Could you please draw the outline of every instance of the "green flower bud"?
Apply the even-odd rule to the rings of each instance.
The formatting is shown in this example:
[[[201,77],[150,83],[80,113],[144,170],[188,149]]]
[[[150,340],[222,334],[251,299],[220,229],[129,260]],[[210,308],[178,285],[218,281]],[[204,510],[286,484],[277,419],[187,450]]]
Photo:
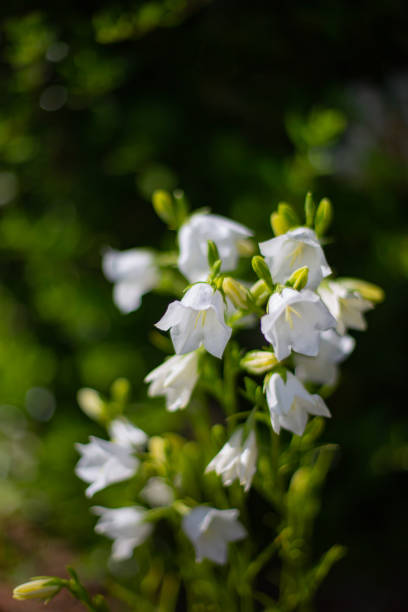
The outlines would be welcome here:
[[[119,402],[124,403],[128,400],[131,388],[129,380],[122,377],[117,379],[112,383],[111,388],[111,395],[114,400]]]
[[[381,303],[385,298],[385,294],[383,289],[376,285],[363,280],[351,278],[342,278],[337,280],[337,282],[347,289],[351,291],[357,291],[365,299],[375,303]]]
[[[306,287],[308,280],[308,276],[309,270],[307,266],[305,266],[298,269],[294,272],[292,274],[286,283],[296,290],[299,291]]]
[[[248,291],[243,285],[236,280],[230,277],[227,277],[223,279],[222,288],[225,294],[232,302],[237,308],[244,309],[248,309],[248,297],[249,299]]]
[[[260,279],[250,288],[250,293],[254,301],[257,306],[262,306],[268,299],[271,294],[271,291],[268,287],[264,280]]]
[[[255,255],[252,259],[251,263],[254,271],[257,276],[264,281],[269,288],[273,291],[273,283],[271,275],[268,267],[263,257],[259,255]]]
[[[328,198],[323,198],[320,202],[316,212],[315,221],[315,230],[318,236],[323,236],[330,224],[332,220],[333,214],[332,204]]]
[[[59,592],[63,585],[61,580],[57,578],[43,576],[45,577],[34,578],[27,582],[16,587],[13,591],[13,598],[18,600],[37,599],[41,599],[48,600],[55,596]]]
[[[163,190],[155,190],[152,197],[152,202],[154,209],[156,213],[170,228],[174,229],[178,226],[177,219],[174,206],[172,197],[167,191]]]
[[[214,265],[216,261],[220,259],[218,249],[214,241],[210,240],[208,240],[207,245],[207,254],[208,264],[210,268]]]
[[[278,204],[278,213],[281,217],[285,219],[286,222],[290,228],[296,226],[300,225],[300,220],[298,216],[293,207],[286,203],[284,202]]]
[[[315,213],[316,211],[316,206],[313,200],[312,194],[313,193],[309,192],[306,194],[305,203],[305,209],[306,225],[309,227],[313,227]]]
[[[81,388],[77,393],[77,400],[80,407],[85,414],[90,418],[98,422],[102,422],[107,418],[106,404],[99,393],[95,390],[91,388]]]
[[[273,232],[275,236],[278,236],[285,233],[290,230],[290,225],[286,222],[285,218],[280,215],[276,212],[271,214],[270,221]]]
[[[248,352],[241,360],[240,364],[242,368],[253,374],[262,374],[267,372],[275,366],[278,362],[277,358],[272,352],[266,351],[257,350],[253,350]]]

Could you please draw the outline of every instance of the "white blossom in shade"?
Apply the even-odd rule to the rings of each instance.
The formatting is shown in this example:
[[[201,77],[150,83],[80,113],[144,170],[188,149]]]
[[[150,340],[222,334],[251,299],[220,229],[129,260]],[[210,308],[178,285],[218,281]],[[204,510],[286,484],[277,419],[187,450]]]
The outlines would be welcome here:
[[[231,437],[208,465],[206,469],[206,473],[214,471],[221,476],[224,486],[230,486],[235,479],[239,480],[240,484],[244,487],[244,491],[247,492],[251,485],[253,477],[256,471],[256,465],[258,453],[257,449],[255,432],[252,429],[243,444],[242,442],[243,434],[243,427],[237,429]]]
[[[182,525],[183,530],[191,541],[194,547],[196,555],[196,561],[201,562],[204,557],[221,565],[225,564],[227,560],[227,543],[240,540],[246,537],[247,533],[245,529],[237,519],[239,513],[238,509],[220,510],[204,506],[197,506],[188,514],[183,518]]]
[[[114,283],[113,297],[116,305],[123,313],[128,313],[137,309],[140,307],[142,295],[152,290],[159,283],[159,275],[154,256],[152,252],[146,249],[136,248],[123,251],[119,251],[108,248],[103,255],[102,265],[103,271],[107,279]]]
[[[175,355],[167,360],[148,374],[144,380],[150,384],[148,391],[149,397],[166,396],[166,409],[172,412],[186,407],[190,401],[191,395],[199,377],[198,370],[198,351],[194,351],[183,355]]]
[[[181,227],[178,235],[180,251],[178,262],[179,269],[190,282],[205,280],[209,272],[207,256],[208,241],[212,240],[216,245],[222,262],[221,271],[234,270],[239,257],[239,243],[253,234],[244,226],[221,216],[199,213],[194,215]]]
[[[126,418],[118,418],[109,423],[108,431],[112,442],[132,450],[142,450],[147,443],[148,437],[146,433],[132,424]]]
[[[268,303],[267,314],[261,318],[261,330],[266,339],[273,345],[276,357],[280,361],[288,357],[292,350],[305,355],[314,356],[318,355],[320,340],[320,331],[336,327],[336,321],[322,302],[317,294],[308,289],[300,291],[285,287],[281,293],[274,293],[270,298]]]
[[[97,492],[114,483],[129,479],[135,474],[139,464],[139,460],[131,454],[131,450],[124,446],[92,436],[90,436],[90,443],[86,444],[76,444],[76,448],[81,455],[81,457],[75,469],[76,476],[91,485],[86,489],[86,496],[91,497]]]
[[[155,507],[169,506],[174,500],[174,494],[172,489],[161,477],[151,477],[140,493],[140,495],[150,506]]]
[[[314,231],[308,228],[303,227],[299,227],[277,237],[259,244],[260,251],[265,258],[274,282],[285,283],[294,271],[304,266],[308,266],[308,281],[306,287],[312,289],[317,288],[323,278],[331,274],[331,270],[327,263],[323,250]]]
[[[272,427],[275,432],[279,433],[281,428],[291,431],[299,436],[303,434],[308,418],[308,414],[319,416],[331,417],[331,415],[323,399],[318,394],[310,394],[299,380],[292,373],[287,371],[286,383],[279,373],[272,374],[266,382],[266,397],[270,412]]]
[[[349,290],[340,283],[334,281],[323,284],[318,290],[322,300],[337,321],[337,330],[339,334],[344,334],[348,328],[364,331],[367,326],[363,313],[374,308],[373,303],[363,298],[358,292]]]
[[[196,350],[202,343],[208,352],[216,357],[221,358],[232,332],[231,328],[225,324],[225,305],[221,294],[218,290],[214,290],[208,283],[197,283],[187,291],[181,301],[174,301],[169,305],[165,314],[155,326],[162,330],[171,329],[170,333],[176,353],[183,354]]]
[[[317,357],[309,357],[298,354],[294,354],[295,370],[296,376],[302,380],[322,384],[332,385],[336,383],[338,376],[338,364],[345,360],[353,350],[355,345],[355,339],[348,335],[341,336],[333,330],[327,330],[321,333],[320,349]]]
[[[128,559],[132,556],[134,548],[139,546],[149,537],[153,530],[153,525],[145,520],[147,511],[142,507],[136,506],[113,509],[96,506],[92,508],[92,512],[101,517],[95,527],[95,532],[104,535],[113,540],[112,551],[112,559],[119,561]]]

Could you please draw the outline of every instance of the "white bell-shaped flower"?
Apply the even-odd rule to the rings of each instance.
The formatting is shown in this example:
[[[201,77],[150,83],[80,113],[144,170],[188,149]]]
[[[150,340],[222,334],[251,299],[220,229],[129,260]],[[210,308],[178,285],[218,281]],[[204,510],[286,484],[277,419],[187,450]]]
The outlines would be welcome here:
[[[265,387],[267,401],[270,411],[272,427],[275,432],[279,433],[281,428],[291,431],[299,436],[303,434],[308,418],[308,414],[321,416],[330,417],[331,415],[323,399],[317,394],[310,394],[303,385],[290,371],[286,372],[286,383],[281,375],[277,373],[272,374],[267,380]]]
[[[203,344],[207,351],[216,357],[221,358],[233,330],[225,324],[225,305],[221,294],[218,290],[214,290],[208,283],[197,283],[187,291],[181,301],[174,301],[169,305],[165,314],[155,326],[162,330],[171,329],[170,333],[176,353],[183,354],[193,351]]]
[[[150,535],[153,530],[153,525],[145,521],[146,515],[146,511],[143,507],[135,506],[112,509],[96,506],[92,508],[93,513],[101,517],[95,527],[95,532],[104,535],[113,540],[112,551],[112,559],[118,561],[128,559],[132,556],[134,548],[141,545]]]
[[[317,294],[307,289],[296,291],[290,288],[286,288],[280,293],[275,293],[269,298],[267,313],[261,319],[261,330],[266,339],[273,345],[276,357],[280,361],[289,356],[291,350],[310,356],[316,356],[319,350],[320,338],[319,332],[336,326],[336,321],[322,302]]]
[[[320,348],[317,357],[309,357],[298,354],[294,354],[295,370],[296,376],[303,381],[307,381],[322,384],[332,385],[336,383],[338,376],[338,364],[344,361],[354,349],[355,339],[348,335],[341,336],[332,329],[321,332]]]
[[[147,434],[139,428],[135,426],[126,419],[122,417],[114,420],[109,424],[108,431],[112,442],[125,447],[129,449],[139,451],[143,449],[147,442],[148,438]]]
[[[305,227],[298,227],[274,238],[259,244],[260,251],[265,258],[274,282],[285,283],[294,271],[304,266],[308,266],[308,281],[306,287],[312,289],[317,288],[323,278],[331,274],[331,270],[327,263],[323,250],[314,231]]]
[[[243,434],[243,428],[239,427],[209,464],[206,469],[206,473],[214,471],[221,476],[224,486],[230,486],[235,479],[239,480],[240,484],[244,487],[244,491],[247,492],[251,485],[253,477],[256,471],[256,465],[258,453],[257,449],[255,432],[252,429],[243,444],[242,442]]]
[[[86,444],[76,444],[76,448],[81,455],[81,457],[75,469],[76,475],[81,479],[90,484],[85,493],[88,497],[92,497],[95,493],[114,483],[128,479],[134,475],[139,465],[139,460],[131,454],[131,450],[124,446],[92,436],[90,436],[90,443]]]
[[[197,350],[183,355],[175,355],[167,360],[148,374],[144,380],[150,384],[148,391],[150,397],[160,396],[164,395],[166,398],[166,406],[168,411],[175,411],[186,407],[190,401],[191,395],[198,379],[198,355]]]
[[[183,530],[191,541],[194,547],[196,555],[196,561],[201,562],[204,557],[221,565],[225,564],[227,560],[227,546],[228,542],[238,541],[246,537],[247,533],[245,529],[237,519],[239,513],[238,509],[220,510],[204,506],[197,506],[188,514],[183,518],[182,525]]]
[[[181,227],[178,235],[180,252],[178,263],[179,269],[190,282],[205,280],[209,272],[207,256],[208,241],[212,240],[216,245],[222,262],[221,270],[226,271],[235,269],[239,256],[239,242],[251,236],[252,232],[244,226],[221,216],[209,214],[198,213],[190,217],[186,223]]]
[[[157,286],[159,279],[159,275],[158,270],[153,253],[146,249],[136,248],[123,251],[119,251],[109,248],[104,252],[102,263],[103,271],[107,279],[114,283],[113,297],[116,305],[123,313],[128,313],[137,309],[140,307],[142,295],[150,291]]]
[[[367,326],[363,313],[374,308],[373,303],[363,298],[358,292],[349,290],[340,283],[334,281],[323,284],[318,290],[322,300],[337,321],[337,330],[339,334],[344,334],[348,328],[364,331]]]

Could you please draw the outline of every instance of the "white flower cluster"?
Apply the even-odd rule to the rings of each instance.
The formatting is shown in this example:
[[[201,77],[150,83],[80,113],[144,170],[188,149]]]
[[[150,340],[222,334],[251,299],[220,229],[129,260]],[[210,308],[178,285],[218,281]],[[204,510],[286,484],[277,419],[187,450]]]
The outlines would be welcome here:
[[[263,377],[264,404],[269,412],[271,427],[277,435],[283,427],[301,437],[310,415],[331,417],[323,398],[317,393],[318,385],[334,385],[338,378],[338,365],[354,350],[354,339],[346,334],[347,329],[366,329],[363,313],[374,306],[359,291],[340,281],[324,280],[332,274],[316,232],[309,227],[296,227],[259,244],[261,265],[253,266],[260,279],[249,289],[225,273],[234,273],[240,256],[252,235],[248,228],[216,215],[198,212],[181,225],[178,235],[179,250],[178,270],[190,283],[181,299],[171,302],[156,326],[159,330],[169,331],[175,353],[146,376],[149,397],[164,396],[167,409],[172,412],[187,407],[200,380],[201,362],[207,353],[221,360],[234,330],[248,317],[260,319],[260,330],[270,347],[248,352],[241,361],[241,368]],[[124,420],[111,422],[109,441],[93,437],[88,445],[76,445],[82,456],[76,468],[77,475],[90,485],[85,493],[90,497],[110,484],[128,479],[136,473],[140,460],[136,455],[147,443],[147,435]],[[238,519],[238,509],[220,509],[197,505],[183,510],[182,529],[194,545],[197,562],[206,558],[223,565],[227,558],[227,544],[245,537],[246,531]],[[103,267],[106,276],[114,283],[114,300],[123,313],[139,308],[142,295],[156,287],[160,280],[160,270],[155,255],[144,249],[132,249],[121,253],[110,249],[104,254]],[[246,492],[250,489],[257,467],[258,450],[255,425],[256,419],[249,419],[246,424],[238,426],[206,468],[206,473],[215,472],[227,487],[237,480]],[[154,528],[146,518],[146,508],[136,505],[131,507],[109,509],[98,506],[92,510],[100,517],[95,530],[114,539],[112,556],[116,559],[127,559],[136,547],[146,540]],[[156,505],[170,506],[174,502],[174,491],[160,478],[152,478],[144,490],[144,499],[160,500]],[[210,246],[216,256],[210,259]],[[266,301],[266,311],[261,308]]]

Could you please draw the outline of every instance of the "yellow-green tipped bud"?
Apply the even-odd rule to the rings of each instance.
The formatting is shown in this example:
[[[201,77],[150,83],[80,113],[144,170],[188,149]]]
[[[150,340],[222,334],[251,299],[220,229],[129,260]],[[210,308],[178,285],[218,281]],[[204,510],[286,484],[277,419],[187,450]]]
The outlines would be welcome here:
[[[323,198],[320,202],[316,212],[315,221],[315,230],[318,236],[324,235],[328,228],[332,220],[333,214],[332,204],[328,198]]]
[[[275,236],[278,236],[285,233],[290,230],[290,225],[286,222],[285,218],[280,215],[276,212],[271,214],[270,221],[273,232]]]
[[[267,351],[254,350],[250,351],[242,358],[240,363],[242,368],[253,374],[263,374],[267,372],[277,365],[278,361],[275,355],[271,352]]]
[[[175,209],[172,197],[167,191],[163,190],[155,190],[152,197],[152,203],[156,213],[169,227],[173,229],[177,227],[177,218],[175,213]]]
[[[287,284],[291,286],[294,290],[300,291],[306,287],[308,280],[308,276],[309,270],[307,266],[305,266],[298,269],[292,274],[287,282]]]
[[[165,463],[166,459],[166,440],[159,436],[154,436],[149,439],[149,452],[153,459],[160,463]]]
[[[356,291],[361,294],[362,297],[367,300],[376,303],[382,302],[385,298],[385,293],[382,288],[376,285],[363,280],[350,278],[336,279],[342,286],[351,291]]]
[[[226,277],[223,281],[222,288],[225,294],[232,302],[236,307],[244,310],[248,308],[248,298],[249,300],[248,290],[240,283],[236,280],[230,277]]]
[[[33,579],[26,583],[17,586],[13,591],[13,598],[18,600],[39,599],[48,600],[55,596],[63,586],[60,580],[54,577],[42,577]]]
[[[251,263],[254,271],[258,278],[263,280],[270,289],[273,290],[273,283],[270,271],[263,257],[259,255],[255,255],[252,259]]]
[[[312,473],[310,467],[301,467],[296,471],[291,480],[289,488],[289,495],[291,499],[293,495],[294,496],[299,497],[304,497],[308,492],[312,483]]]
[[[285,220],[289,227],[292,227],[300,225],[300,221],[298,216],[293,207],[285,202],[278,203],[278,214],[282,216]]]
[[[239,255],[243,257],[248,257],[252,256],[255,252],[255,244],[253,240],[249,239],[241,239],[237,241],[236,245]]]
[[[314,220],[316,209],[316,208],[315,204],[313,200],[312,194],[313,193],[309,192],[306,194],[305,203],[305,210],[306,226],[309,227],[313,227]]]
[[[77,400],[80,407],[85,414],[92,419],[98,422],[103,422],[106,417],[106,405],[100,394],[95,390],[91,388],[82,388],[77,393]]]
[[[207,255],[208,263],[210,268],[214,265],[217,260],[220,260],[219,252],[217,247],[214,241],[210,240],[208,240],[207,245]]]
[[[111,386],[111,390],[112,398],[116,401],[123,403],[125,403],[129,397],[130,393],[131,387],[129,380],[122,377],[117,379],[113,382]]]
[[[261,306],[267,301],[271,294],[271,290],[268,287],[264,280],[260,279],[250,288],[250,293],[252,296],[254,301],[257,306]]]

